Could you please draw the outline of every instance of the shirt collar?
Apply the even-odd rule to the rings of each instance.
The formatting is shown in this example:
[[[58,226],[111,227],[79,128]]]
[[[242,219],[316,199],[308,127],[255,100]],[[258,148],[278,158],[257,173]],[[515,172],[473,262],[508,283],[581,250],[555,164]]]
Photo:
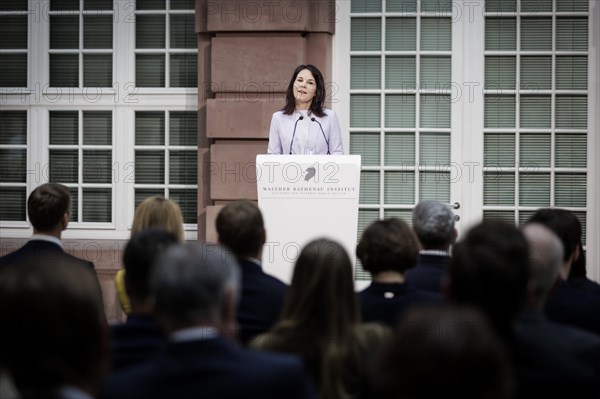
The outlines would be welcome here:
[[[40,241],[44,241],[53,243],[57,245],[61,248],[63,248],[63,245],[60,239],[56,238],[57,237],[41,234],[35,234],[30,237],[29,241],[35,241],[33,240]]]
[[[181,329],[174,332],[170,334],[171,341],[176,342],[184,342],[202,340],[206,340],[214,338],[219,335],[217,329],[213,327],[203,326],[205,327],[193,327]]]
[[[418,253],[420,253],[420,255],[425,255],[444,256],[449,256],[449,254],[447,251],[439,250],[422,250]]]

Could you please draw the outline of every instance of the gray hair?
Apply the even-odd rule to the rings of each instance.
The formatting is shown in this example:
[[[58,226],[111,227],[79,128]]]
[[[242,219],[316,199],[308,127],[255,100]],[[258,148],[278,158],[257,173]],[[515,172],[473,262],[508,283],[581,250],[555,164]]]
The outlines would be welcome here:
[[[413,228],[421,243],[426,249],[449,244],[453,238],[455,222],[454,215],[449,206],[433,200],[426,200],[421,202],[414,208],[412,216]]]
[[[235,293],[235,298],[239,297],[240,277],[239,267],[237,261],[230,252],[220,246],[200,243],[191,243],[172,246],[163,253],[156,261],[151,280],[151,291],[154,301],[156,314],[160,322],[180,326],[190,326],[200,322],[211,322],[218,321],[220,311],[223,305],[226,292],[232,288]]]
[[[539,299],[544,299],[553,286],[563,262],[563,253],[564,251],[562,243],[556,234],[542,224],[536,223],[529,223],[523,227],[523,232],[528,242],[529,246],[530,282],[532,286],[534,295]]]

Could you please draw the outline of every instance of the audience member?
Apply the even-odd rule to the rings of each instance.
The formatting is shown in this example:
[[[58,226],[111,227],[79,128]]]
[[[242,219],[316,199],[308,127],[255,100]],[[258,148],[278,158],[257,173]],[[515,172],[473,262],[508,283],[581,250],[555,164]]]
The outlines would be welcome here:
[[[492,331],[485,319],[476,311],[464,308],[446,307],[448,308],[412,309],[406,314],[396,328],[393,340],[381,353],[371,367],[370,373],[378,399],[399,398],[422,399],[457,398],[466,399],[507,399],[513,397],[514,386],[509,361],[502,343]]]
[[[514,323],[518,314],[524,306],[529,278],[528,253],[527,243],[522,233],[515,227],[506,223],[497,221],[485,221],[467,231],[466,237],[454,246],[452,260],[450,266],[447,294],[453,303],[472,306],[481,310],[497,333],[505,340],[512,341]]]
[[[27,262],[8,265],[0,273],[0,361],[12,377],[21,397],[25,399],[32,398],[47,399],[87,398],[95,394],[108,369],[108,334],[101,295],[95,274],[91,269],[72,262],[66,257],[66,261],[48,260],[44,262],[31,257]]]
[[[416,288],[441,294],[442,280],[446,274],[450,261],[449,251],[457,236],[454,215],[449,206],[433,200],[426,200],[420,202],[413,210],[412,220],[413,228],[421,245],[417,266],[406,271],[406,282]]]
[[[543,225],[535,223],[531,223],[522,228],[530,248],[530,267],[531,273],[527,307],[517,322],[515,359],[519,392],[519,397],[525,398],[538,397],[554,397],[559,398],[572,397],[585,398],[600,397],[600,338],[582,330],[548,321],[542,313],[548,295],[563,264],[563,247],[558,237]]]
[[[547,227],[557,235],[561,241],[564,249],[563,261],[555,287],[548,297],[545,310],[546,314],[550,320],[584,329],[594,333],[600,335],[600,298],[591,293],[594,289],[595,283],[587,279],[583,283],[580,290],[567,282],[573,269],[572,265],[584,255],[581,245],[582,229],[579,221],[574,214],[569,211],[561,209],[540,209],[529,219],[528,223],[539,223]],[[581,269],[576,270],[576,280],[582,276]]]
[[[280,320],[270,332],[258,336],[250,343],[254,348],[300,355],[307,369],[319,390],[319,397],[323,399],[368,397],[368,386],[366,372],[366,359],[377,350],[389,335],[389,331],[383,326],[360,324],[360,315],[354,288],[351,262],[347,253],[338,243],[323,238],[311,242],[305,246],[298,257]]]
[[[257,353],[240,348],[228,339],[235,325],[235,310],[239,287],[239,270],[235,258],[219,246],[202,244],[173,245],[159,257],[155,264],[151,281],[151,290],[158,322],[171,338],[166,350],[147,363],[126,370],[113,376],[109,381],[103,393],[106,398],[150,399],[177,398],[217,398],[221,399],[245,397],[255,398],[314,398],[298,358]]]
[[[66,186],[54,183],[48,183],[37,187],[28,197],[27,208],[29,219],[33,227],[33,235],[26,244],[17,250],[0,258],[0,267],[11,264],[42,263],[51,267],[57,263],[70,263],[94,271],[93,263],[72,256],[64,251],[61,239],[62,232],[68,227],[71,202],[69,190]]]
[[[176,243],[177,239],[172,235],[163,230],[150,229],[134,234],[124,250],[123,261],[126,273],[125,278],[125,288],[131,303],[131,312],[125,324],[112,325],[111,329],[113,341],[113,371],[122,369],[145,360],[165,347],[166,341],[163,333],[159,328],[154,318],[152,301],[150,299],[150,277],[154,260],[169,246]]]
[[[278,319],[281,313],[287,287],[284,283],[262,271],[261,261],[262,249],[266,239],[266,234],[261,212],[255,204],[249,201],[237,201],[227,204],[220,212],[216,221],[216,228],[219,239],[219,243],[229,248],[239,260],[241,272],[241,296],[237,310],[237,319],[239,330],[238,337],[243,344],[247,344],[253,337],[269,330]]]
[[[150,229],[158,229],[163,230],[173,235],[180,243],[185,241],[182,213],[178,204],[172,200],[159,196],[153,196],[147,198],[139,204],[135,212],[131,230],[131,235]],[[131,304],[125,288],[125,270],[121,268],[115,277],[115,284],[120,305],[126,314],[131,314]]]
[[[371,273],[372,283],[359,294],[359,298],[363,322],[377,322],[386,324],[393,327],[403,312],[410,307],[441,302],[441,296],[431,292],[419,291],[405,283],[404,275],[405,271],[413,267],[417,261],[419,244],[413,232],[405,222],[399,219],[392,218],[374,222],[365,230],[356,249],[356,253],[362,264],[363,269]]]

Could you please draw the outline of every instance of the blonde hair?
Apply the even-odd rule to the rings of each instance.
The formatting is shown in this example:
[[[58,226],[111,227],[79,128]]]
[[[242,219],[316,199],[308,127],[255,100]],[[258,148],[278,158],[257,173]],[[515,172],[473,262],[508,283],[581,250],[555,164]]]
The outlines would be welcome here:
[[[153,196],[145,199],[136,209],[133,221],[131,233],[133,235],[144,230],[153,228],[162,229],[172,234],[181,242],[185,241],[182,212],[178,204],[172,200],[159,196]]]

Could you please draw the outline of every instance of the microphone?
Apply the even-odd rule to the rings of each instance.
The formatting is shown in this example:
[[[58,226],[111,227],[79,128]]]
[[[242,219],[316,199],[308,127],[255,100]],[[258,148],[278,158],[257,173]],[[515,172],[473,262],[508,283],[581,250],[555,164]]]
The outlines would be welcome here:
[[[322,133],[325,141],[327,145],[327,155],[330,155],[329,144],[328,140],[327,139],[321,124],[320,123],[314,116],[313,118],[312,116],[311,121],[316,122],[319,126]]]
[[[292,152],[292,147],[294,139],[297,126],[297,125],[299,121],[304,119],[304,118],[301,114],[300,116],[296,121],[294,127],[292,138],[290,145],[289,155],[290,154],[291,156]]]

